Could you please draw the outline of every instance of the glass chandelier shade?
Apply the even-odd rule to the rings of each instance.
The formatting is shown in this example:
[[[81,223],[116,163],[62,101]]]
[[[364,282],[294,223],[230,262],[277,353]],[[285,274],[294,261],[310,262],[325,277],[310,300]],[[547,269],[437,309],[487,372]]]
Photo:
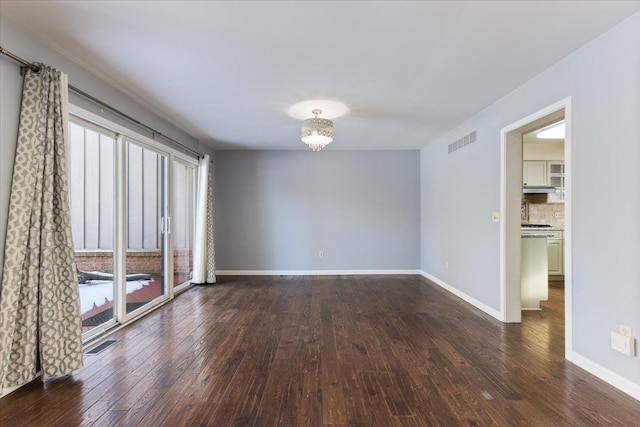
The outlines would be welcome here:
[[[301,139],[310,148],[314,151],[319,151],[333,141],[334,132],[333,123],[331,120],[320,118],[317,116],[322,113],[322,110],[315,109],[311,112],[316,116],[305,120],[301,122]]]

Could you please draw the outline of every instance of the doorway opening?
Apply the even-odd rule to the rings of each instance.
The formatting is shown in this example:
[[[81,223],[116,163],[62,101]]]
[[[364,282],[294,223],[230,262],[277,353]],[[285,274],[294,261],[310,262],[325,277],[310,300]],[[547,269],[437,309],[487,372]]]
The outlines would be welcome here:
[[[506,127],[501,130],[501,243],[500,250],[501,314],[503,322],[512,323],[522,323],[522,301],[521,270],[523,257],[521,230],[523,222],[529,222],[524,217],[523,188],[523,136],[564,119],[565,126],[564,151],[564,161],[562,165],[563,215],[563,247],[562,251],[564,280],[562,296],[565,302],[558,300],[561,283],[552,281],[549,289],[555,304],[564,304],[564,348],[565,356],[571,353],[572,331],[572,322],[571,217],[571,98],[569,97],[524,118]],[[554,162],[554,173],[558,162]],[[530,165],[535,168],[541,165]]]

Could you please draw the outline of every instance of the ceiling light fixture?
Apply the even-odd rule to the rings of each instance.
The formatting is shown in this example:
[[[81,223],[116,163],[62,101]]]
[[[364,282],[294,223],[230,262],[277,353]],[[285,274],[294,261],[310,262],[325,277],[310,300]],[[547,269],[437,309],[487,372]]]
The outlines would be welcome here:
[[[334,134],[333,122],[330,120],[318,117],[323,111],[319,109],[315,109],[311,112],[316,116],[315,117],[303,120],[301,124],[301,139],[308,147],[314,151],[320,151],[328,144],[332,142]]]
[[[560,121],[549,126],[543,129],[536,134],[537,139],[565,139],[565,121]]]

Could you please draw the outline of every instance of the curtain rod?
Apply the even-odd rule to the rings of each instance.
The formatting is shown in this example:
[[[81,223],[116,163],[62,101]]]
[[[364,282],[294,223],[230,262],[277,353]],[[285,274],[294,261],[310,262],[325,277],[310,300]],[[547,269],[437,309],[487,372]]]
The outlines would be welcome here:
[[[145,129],[152,134],[152,138],[159,136],[176,144],[185,150],[199,157],[204,157],[202,154],[196,151],[168,136],[158,131],[100,100],[74,86],[69,84],[68,88],[78,95],[98,105],[107,109],[111,112]],[[39,72],[39,67],[35,64],[29,62],[8,51],[0,46],[0,54],[4,55],[19,63],[35,72]]]
[[[10,58],[15,61],[20,63],[25,66],[31,69],[32,71],[37,72],[39,71],[39,67],[27,61],[8,51],[0,46],[0,54],[4,55]]]
[[[74,86],[69,84],[69,89],[78,95],[100,106],[105,108],[111,112],[145,129],[152,134],[154,140],[156,135],[170,141],[179,146],[183,149],[199,157],[204,157],[202,154],[196,151],[168,136],[143,123],[102,101]]]

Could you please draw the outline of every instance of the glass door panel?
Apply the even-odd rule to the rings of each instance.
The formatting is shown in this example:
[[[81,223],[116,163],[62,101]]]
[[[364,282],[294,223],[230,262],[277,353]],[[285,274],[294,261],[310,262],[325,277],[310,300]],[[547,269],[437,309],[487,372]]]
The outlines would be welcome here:
[[[196,165],[186,163],[176,159],[173,163],[172,214],[173,258],[173,282],[175,288],[188,284],[192,277],[193,263],[193,244],[195,221],[196,179]]]
[[[92,125],[71,121],[69,125],[70,197],[71,223],[78,277],[83,335],[89,335],[97,327],[115,323],[114,312],[114,210],[115,135]]]
[[[165,249],[166,185],[167,156],[127,140],[126,145],[126,189],[127,199],[125,217],[127,232],[127,239],[125,264],[126,268],[126,313],[130,313],[167,294],[167,285],[165,271],[166,260]]]
[[[71,224],[78,277],[83,335],[85,341],[93,338],[120,323],[125,324],[189,286],[193,267],[193,246],[195,222],[195,207],[198,163],[196,159],[177,153],[146,137],[124,131],[116,125],[70,104],[69,137],[69,159]]]

